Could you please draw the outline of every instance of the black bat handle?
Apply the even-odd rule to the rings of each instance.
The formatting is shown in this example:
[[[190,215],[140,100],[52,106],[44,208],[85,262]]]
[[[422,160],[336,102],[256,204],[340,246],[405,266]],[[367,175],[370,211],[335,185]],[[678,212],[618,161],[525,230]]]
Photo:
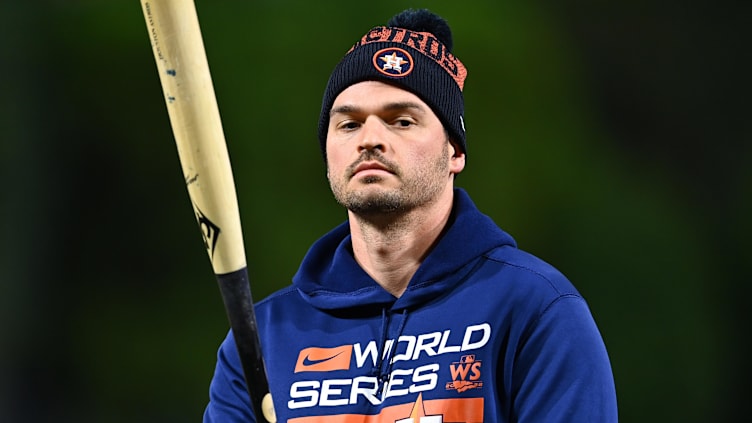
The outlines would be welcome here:
[[[265,413],[262,403],[269,394],[269,386],[260,343],[250,287],[247,266],[241,269],[230,273],[216,275],[218,283],[240,358],[252,407],[258,422],[276,423],[276,418]]]

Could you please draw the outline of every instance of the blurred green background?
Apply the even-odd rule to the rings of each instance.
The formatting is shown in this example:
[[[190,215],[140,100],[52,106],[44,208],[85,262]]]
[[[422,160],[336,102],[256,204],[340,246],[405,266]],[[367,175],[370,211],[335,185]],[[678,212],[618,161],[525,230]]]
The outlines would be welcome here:
[[[749,320],[752,175],[749,66],[750,2],[532,1],[517,0],[447,1],[314,2],[305,0],[223,1],[196,1],[236,179],[255,299],[288,284],[309,244],[346,216],[330,195],[315,133],[320,101],[329,72],[347,49],[365,32],[406,7],[429,7],[449,20],[455,36],[455,53],[470,69],[465,89],[469,155],[468,166],[458,181],[482,209],[517,239],[521,247],[560,267],[588,299],[612,358],[622,422],[721,422],[747,410],[750,371]],[[0,3],[0,178],[0,420],[4,422],[200,422],[218,345],[228,329],[219,293],[190,208],[139,1],[5,0]]]

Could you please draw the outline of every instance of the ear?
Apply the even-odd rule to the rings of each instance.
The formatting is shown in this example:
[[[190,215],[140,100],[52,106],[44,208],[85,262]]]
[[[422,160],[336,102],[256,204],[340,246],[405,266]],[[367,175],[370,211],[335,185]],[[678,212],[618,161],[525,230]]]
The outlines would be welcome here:
[[[456,174],[460,173],[464,169],[465,165],[466,158],[466,154],[459,149],[452,141],[449,143],[450,153],[449,169],[451,173]]]

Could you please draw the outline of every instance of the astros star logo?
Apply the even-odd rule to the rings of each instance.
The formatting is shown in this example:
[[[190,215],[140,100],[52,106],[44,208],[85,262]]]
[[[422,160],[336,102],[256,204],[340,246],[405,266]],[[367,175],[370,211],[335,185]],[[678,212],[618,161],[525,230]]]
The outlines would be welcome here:
[[[392,69],[398,72],[402,73],[402,64],[406,63],[405,59],[399,56],[395,52],[390,55],[385,55],[379,59],[385,62],[382,68],[384,70],[388,70]]]
[[[413,69],[414,62],[412,57],[406,50],[399,48],[393,47],[380,50],[373,55],[373,66],[381,73],[393,77],[403,77],[408,75]]]

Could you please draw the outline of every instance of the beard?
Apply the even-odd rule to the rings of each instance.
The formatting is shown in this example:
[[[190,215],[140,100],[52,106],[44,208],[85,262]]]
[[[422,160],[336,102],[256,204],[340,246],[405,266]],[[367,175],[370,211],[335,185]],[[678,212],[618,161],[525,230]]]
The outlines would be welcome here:
[[[407,169],[402,168],[381,156],[377,150],[367,150],[361,157],[348,167],[341,177],[337,178],[330,176],[330,186],[337,202],[352,212],[363,217],[382,215],[394,215],[403,214],[416,208],[434,201],[446,186],[446,179],[449,173],[448,166],[449,153],[447,141],[439,155],[429,160],[423,160]],[[402,182],[398,188],[386,189],[377,185],[385,178],[376,175],[363,178],[360,182],[366,186],[353,189],[348,187],[356,167],[361,163],[370,160],[377,161]]]

